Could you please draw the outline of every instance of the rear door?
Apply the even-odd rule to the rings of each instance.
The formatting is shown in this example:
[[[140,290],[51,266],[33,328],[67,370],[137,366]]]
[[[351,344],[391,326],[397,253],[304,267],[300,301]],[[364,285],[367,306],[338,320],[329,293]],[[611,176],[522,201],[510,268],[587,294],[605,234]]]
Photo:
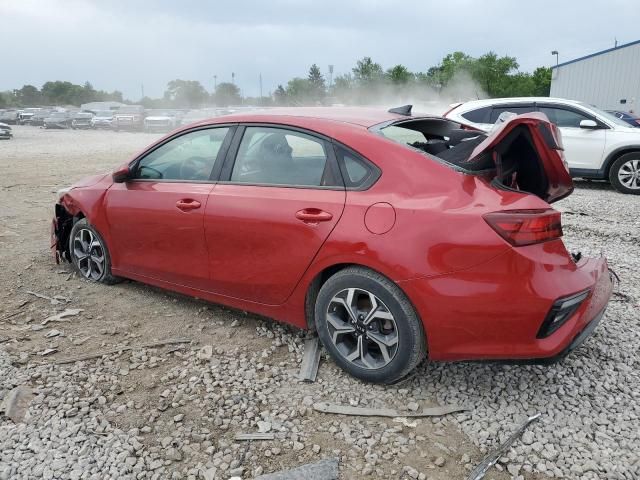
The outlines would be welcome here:
[[[548,104],[539,104],[538,109],[548,117],[561,131],[565,157],[571,169],[580,169],[597,170],[602,166],[604,147],[605,149],[607,126],[591,115],[568,106]],[[593,129],[580,127],[581,120],[594,120],[600,128]]]
[[[516,139],[530,144],[536,155],[536,160],[542,170],[527,169],[539,185],[532,185],[527,191],[534,192],[544,200],[550,203],[565,197],[573,191],[573,182],[563,154],[563,140],[557,128],[541,113],[533,112],[511,118],[498,126],[487,138],[474,149],[469,158],[468,162],[474,162],[487,155],[491,155],[499,172],[504,167],[501,163],[505,148],[510,144],[515,145]],[[521,180],[532,182],[530,178]],[[517,159],[521,161],[530,161],[522,159]]]
[[[330,142],[309,132],[272,125],[239,127],[219,181],[211,191],[205,212],[205,234],[209,252],[209,272],[212,290],[219,294],[266,304],[281,304],[288,298],[326,239],[342,216],[346,195]]]

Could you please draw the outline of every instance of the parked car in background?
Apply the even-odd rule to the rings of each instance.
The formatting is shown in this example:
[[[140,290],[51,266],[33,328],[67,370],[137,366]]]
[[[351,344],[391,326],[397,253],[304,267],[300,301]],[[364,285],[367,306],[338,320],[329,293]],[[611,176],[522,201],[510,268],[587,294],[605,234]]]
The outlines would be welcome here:
[[[607,112],[624,121],[634,127],[640,128],[640,117],[628,112],[612,110],[608,110]]]
[[[95,111],[93,116],[91,120],[91,127],[95,129],[111,129],[114,115],[113,111],[105,110],[107,111]]]
[[[18,111],[14,109],[8,109],[10,110],[6,110],[0,111],[0,122],[10,125],[16,125],[18,122]]]
[[[92,129],[92,124],[93,114],[88,112],[79,112],[74,115],[72,119],[71,126],[72,129]]]
[[[144,130],[148,132],[167,132],[174,129],[179,125],[179,121],[175,112],[167,110],[147,110],[145,113],[144,126]]]
[[[591,179],[608,180],[620,192],[632,194],[640,194],[640,129],[633,128],[629,124],[609,113],[582,102],[557,98],[539,97],[523,97],[480,100],[452,105],[451,109],[445,113],[445,117],[484,131],[488,131],[502,112],[510,112],[517,114],[541,112],[560,128],[565,154],[572,176]]]
[[[188,125],[200,121],[213,118],[219,116],[219,109],[211,108],[205,108],[201,109],[196,109],[190,110],[184,114],[181,121],[181,125]]]
[[[44,119],[44,128],[49,129],[65,129],[70,128],[73,120],[72,116],[67,112],[56,111],[50,113],[49,116]]]
[[[3,123],[0,123],[0,139],[10,139],[13,137],[12,130],[11,126],[7,124]]]
[[[581,344],[598,325],[613,290],[606,259],[572,256],[563,245],[560,213],[549,204],[571,194],[574,185],[564,162],[557,128],[538,112],[508,120],[490,134],[462,129],[460,124],[440,117],[410,116],[409,106],[387,112],[372,109],[340,108],[287,109],[230,115],[195,123],[157,141],[112,173],[93,176],[59,192],[53,223],[52,249],[57,257],[71,261],[79,274],[90,281],[112,283],[124,277],[264,315],[307,329],[315,329],[330,355],[344,370],[365,381],[391,383],[405,377],[423,360],[558,359]]]
[[[122,107],[114,112],[112,123],[112,128],[117,131],[120,130],[142,130],[144,126],[144,108],[140,105],[128,105],[123,107]]]
[[[47,109],[42,109],[36,112],[35,112],[31,119],[31,125],[34,126],[44,126],[44,119],[51,115],[51,110]]]
[[[18,113],[18,117],[17,122],[20,125],[30,125],[35,112],[31,111],[22,111]]]

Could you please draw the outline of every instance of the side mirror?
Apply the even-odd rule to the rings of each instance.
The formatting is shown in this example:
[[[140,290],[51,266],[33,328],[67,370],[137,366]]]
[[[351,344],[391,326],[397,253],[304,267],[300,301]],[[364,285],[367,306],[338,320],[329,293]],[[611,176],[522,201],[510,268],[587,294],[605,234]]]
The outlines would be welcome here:
[[[596,129],[600,128],[598,124],[594,120],[588,119],[583,119],[585,120],[581,120],[579,126],[583,129]]]
[[[131,170],[128,164],[120,167],[112,173],[112,178],[115,183],[122,183],[128,180],[131,176]]]

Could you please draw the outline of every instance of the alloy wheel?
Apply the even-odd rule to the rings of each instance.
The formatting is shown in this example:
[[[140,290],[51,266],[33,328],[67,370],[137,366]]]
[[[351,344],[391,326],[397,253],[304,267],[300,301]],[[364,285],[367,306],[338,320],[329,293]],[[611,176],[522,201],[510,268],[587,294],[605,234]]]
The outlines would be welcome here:
[[[618,171],[618,179],[622,185],[630,189],[636,190],[640,188],[640,159],[633,159],[628,161],[621,165]]]
[[[73,254],[78,268],[84,277],[93,280],[99,280],[104,273],[106,260],[104,248],[97,236],[90,229],[82,228],[77,231],[73,239],[72,248]]]
[[[349,288],[336,293],[329,303],[326,314],[327,324],[331,340],[337,349],[344,358],[358,367],[372,370],[381,368],[389,364],[396,355],[399,341],[397,324],[392,314],[388,308],[377,296],[370,292],[359,288]]]

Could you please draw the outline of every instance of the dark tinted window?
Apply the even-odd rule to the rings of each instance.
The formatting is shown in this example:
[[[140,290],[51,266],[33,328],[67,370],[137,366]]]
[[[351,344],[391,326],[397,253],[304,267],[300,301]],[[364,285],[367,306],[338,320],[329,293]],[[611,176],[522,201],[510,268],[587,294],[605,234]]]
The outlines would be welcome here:
[[[168,180],[185,180],[204,181],[209,180],[213,167],[223,142],[230,128],[214,128],[190,132],[173,139],[153,151],[139,161],[136,178],[143,179]]]
[[[477,123],[489,123],[489,118],[491,110],[490,106],[484,107],[461,114],[466,119],[472,122]]]
[[[495,123],[500,115],[504,112],[510,112],[518,115],[526,113],[530,113],[535,111],[534,105],[511,105],[513,106],[506,105],[503,106],[493,106],[492,110],[489,123]]]
[[[378,174],[378,170],[369,163],[356,154],[340,146],[336,146],[336,152],[339,164],[342,171],[342,175],[347,188],[368,188],[377,178]]]
[[[567,127],[580,128],[580,121],[592,118],[573,110],[564,109],[552,107],[540,107],[539,111],[545,114],[551,122],[556,124],[559,127]]]
[[[284,129],[267,127],[247,127],[240,144],[231,176],[231,181],[240,183],[308,186],[319,186],[334,185],[329,172],[325,173],[328,164],[324,141],[301,132]]]

